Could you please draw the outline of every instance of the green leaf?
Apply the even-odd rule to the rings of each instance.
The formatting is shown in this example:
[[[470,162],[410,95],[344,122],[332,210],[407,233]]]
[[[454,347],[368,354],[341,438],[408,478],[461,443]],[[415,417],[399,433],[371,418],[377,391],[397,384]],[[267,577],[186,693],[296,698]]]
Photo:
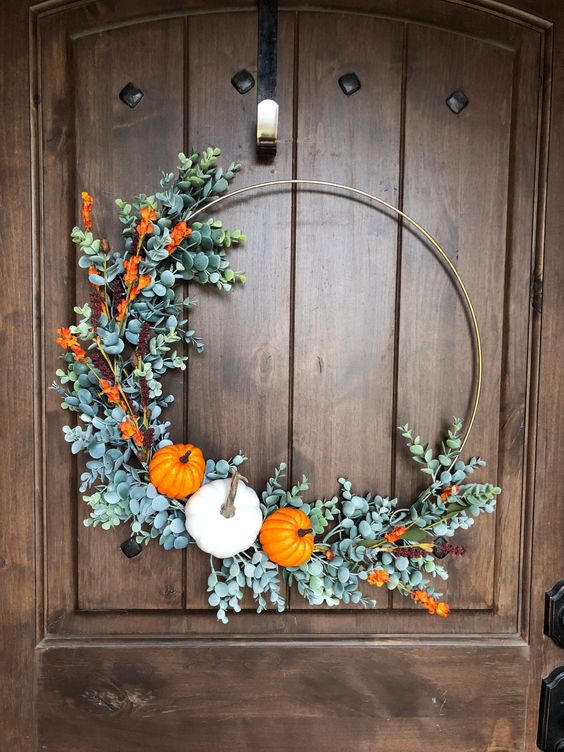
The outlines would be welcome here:
[[[402,536],[402,540],[412,543],[419,543],[424,541],[429,538],[427,531],[419,527],[413,526],[408,529],[408,531]]]

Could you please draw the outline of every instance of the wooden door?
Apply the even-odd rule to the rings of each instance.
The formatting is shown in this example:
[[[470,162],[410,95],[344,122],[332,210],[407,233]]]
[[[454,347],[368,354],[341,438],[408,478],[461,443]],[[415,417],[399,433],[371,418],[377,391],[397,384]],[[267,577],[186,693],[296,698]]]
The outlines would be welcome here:
[[[6,697],[2,748],[17,751],[288,750],[532,750],[541,677],[560,660],[542,633],[543,592],[557,580],[564,518],[552,498],[559,484],[557,338],[564,311],[559,291],[564,265],[558,248],[562,123],[551,120],[553,21],[564,22],[557,2],[513,3],[383,0],[311,4],[303,11],[282,3],[279,26],[280,139],[275,161],[257,161],[254,144],[255,94],[239,94],[229,81],[243,67],[256,74],[256,14],[253,7],[185,1],[57,2],[8,9],[11,110],[16,116],[1,147],[6,157],[5,292],[4,359],[24,350],[23,373],[10,374],[3,413],[18,405],[5,458],[17,491],[2,478],[7,525],[3,526],[6,609],[5,662],[23,677]],[[454,610],[447,620],[431,619],[400,597],[381,597],[376,610],[309,608],[291,591],[287,612],[255,614],[251,606],[222,626],[206,602],[207,558],[195,550],[166,553],[155,544],[131,561],[119,551],[125,532],[85,529],[76,466],[63,439],[58,399],[46,390],[56,364],[55,329],[66,322],[84,288],[67,234],[75,221],[82,188],[97,196],[98,232],[119,243],[112,200],[152,191],[162,170],[175,169],[178,151],[210,144],[244,165],[236,186],[289,177],[335,180],[375,193],[413,216],[442,243],[467,284],[481,321],[485,369],[482,401],[468,451],[488,458],[488,478],[504,488],[497,512],[460,538],[469,551],[462,562],[449,561],[448,600]],[[244,229],[249,241],[235,254],[249,281],[227,297],[200,289],[192,324],[209,346],[172,385],[174,438],[189,437],[213,457],[246,451],[249,481],[260,490],[276,464],[288,459],[291,478],[307,475],[317,497],[334,494],[337,478],[345,472],[357,488],[410,499],[420,486],[394,429],[407,421],[434,442],[453,414],[467,415],[473,380],[471,331],[455,287],[426,244],[387,213],[333,191],[273,189],[221,207],[221,219]],[[140,105],[130,110],[117,95],[130,80],[144,93]],[[356,73],[362,88],[347,98],[338,85],[340,75]],[[454,92],[463,91],[469,104],[457,114],[444,101]],[[548,268],[542,313],[538,292],[545,262]],[[22,127],[28,96],[32,128]],[[29,31],[29,88],[24,74]]]

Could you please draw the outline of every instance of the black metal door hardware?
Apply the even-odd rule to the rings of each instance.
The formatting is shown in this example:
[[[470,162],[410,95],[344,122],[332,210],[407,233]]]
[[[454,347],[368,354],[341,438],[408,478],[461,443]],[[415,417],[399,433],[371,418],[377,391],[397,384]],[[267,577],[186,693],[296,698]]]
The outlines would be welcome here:
[[[459,114],[469,103],[469,99],[462,90],[456,90],[449,95],[446,100],[446,103],[450,110],[455,114]]]
[[[240,94],[246,94],[254,87],[255,83],[253,75],[246,69],[242,69],[235,74],[231,79],[231,83]]]
[[[137,106],[145,94],[137,87],[133,83],[129,82],[122,89],[119,93],[119,97],[128,107],[133,108]]]
[[[347,73],[342,75],[338,80],[339,85],[344,94],[348,96],[352,95],[356,92],[361,88],[361,84],[360,80],[356,74],[353,72],[351,73]]]
[[[537,741],[537,746],[544,752],[564,752],[564,667],[558,667],[550,675],[542,680]]]
[[[133,536],[121,543],[120,547],[122,551],[127,558],[132,558],[140,554],[142,550],[142,546],[136,541],[135,536]]]
[[[257,68],[257,150],[258,156],[273,156],[276,152],[278,132],[278,104],[276,100],[277,78],[277,50],[278,18],[278,0],[258,0],[258,35]]]
[[[544,630],[545,634],[553,640],[559,647],[564,648],[564,579],[555,584],[553,588],[545,594],[545,617]]]

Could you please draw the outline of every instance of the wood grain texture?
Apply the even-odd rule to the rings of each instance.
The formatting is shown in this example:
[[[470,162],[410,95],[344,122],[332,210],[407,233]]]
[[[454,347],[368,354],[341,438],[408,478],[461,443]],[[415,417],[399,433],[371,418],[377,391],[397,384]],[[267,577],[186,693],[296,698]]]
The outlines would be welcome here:
[[[483,344],[484,376],[481,405],[466,454],[479,453],[492,464],[481,475],[490,482],[497,483],[496,462],[498,455],[501,370],[506,343],[502,333],[510,324],[504,320],[506,257],[514,252],[507,239],[507,212],[512,210],[508,182],[514,54],[486,43],[430,28],[410,27],[408,35],[408,69],[406,95],[404,210],[419,220],[443,247],[466,283],[478,315]],[[464,417],[469,413],[475,377],[471,330],[454,283],[423,240],[407,228],[403,234],[399,336],[398,423],[410,423],[418,434],[434,443],[440,440],[453,415]],[[470,533],[459,537],[477,556],[468,555],[460,563],[460,577],[456,577],[457,566],[448,561],[454,575],[448,586],[449,603],[467,608],[492,608],[493,600],[495,517],[483,517]],[[422,479],[402,446],[397,459],[396,493],[406,501],[421,489]],[[445,98],[460,88],[470,100],[468,106],[457,116],[445,105]],[[524,338],[520,363],[526,376],[526,342]],[[530,267],[531,247],[527,255],[516,263]]]
[[[321,190],[300,189],[297,201],[294,366],[294,428],[293,465],[295,479],[306,473],[315,496],[331,496],[337,489],[336,479],[346,473],[359,493],[377,489],[382,493],[390,492],[391,429],[393,422],[394,339],[397,224],[394,217],[331,189]],[[300,58],[297,165],[299,177],[332,180],[370,191],[395,205],[398,195],[402,82],[403,25],[372,18],[303,14],[300,20]],[[338,87],[339,76],[354,71],[361,81],[361,90],[347,98]]]
[[[74,752],[78,737],[84,752],[105,752],[111,750],[156,752],[165,748],[171,752],[266,749],[276,752],[320,750],[338,752],[344,749],[434,752],[439,748],[466,752],[515,749],[522,739],[527,649],[515,649],[509,662],[503,649],[453,648],[446,652],[426,649],[316,648],[294,646],[287,648],[202,647],[197,650],[129,649],[126,655],[115,649],[49,649],[40,653],[41,742],[46,751]]]
[[[304,474],[309,478],[312,498],[329,497],[338,491],[337,479],[345,473],[358,493],[391,491],[391,456],[394,416],[394,366],[397,236],[397,218],[369,202],[361,202],[344,192],[303,186],[297,195],[293,356],[293,437],[292,470],[295,481]],[[296,123],[297,153],[297,177],[329,180],[357,187],[397,204],[399,191],[404,25],[379,19],[303,13],[300,17],[299,103]],[[339,88],[338,77],[354,71],[361,83],[360,90],[347,98]],[[378,592],[378,607],[388,606],[388,593]],[[296,593],[291,607],[304,608],[301,598]]]
[[[564,400],[560,375],[561,330],[564,326],[562,232],[562,123],[558,115],[564,95],[564,10],[556,0],[513,0],[512,7],[484,1],[466,5],[438,0],[402,0],[402,16],[488,40],[496,47],[519,50],[517,80],[526,73],[528,82],[513,99],[514,145],[536,137],[536,45],[545,44],[545,71],[549,73],[552,56],[550,21],[555,22],[554,81],[544,78],[544,99],[553,101],[552,133],[542,132],[538,159],[542,166],[550,136],[546,229],[543,190],[535,196],[536,165],[528,151],[523,159],[514,151],[510,161],[512,255],[522,259],[530,245],[527,224],[533,199],[537,208],[537,245],[545,250],[545,305],[542,328],[538,448],[534,441],[534,399],[537,387],[533,358],[530,383],[523,385],[522,346],[510,344],[529,335],[525,287],[532,270],[523,264],[508,268],[505,306],[509,323],[500,388],[499,477],[511,490],[498,513],[495,611],[461,612],[438,624],[417,613],[337,613],[242,615],[229,627],[237,634],[223,652],[216,643],[227,630],[214,622],[213,614],[148,611],[144,613],[75,612],[77,562],[72,558],[78,519],[72,512],[77,487],[65,446],[57,450],[50,439],[42,463],[56,496],[47,510],[46,548],[39,533],[39,554],[48,564],[49,630],[81,634],[203,632],[213,644],[199,650],[164,649],[159,637],[139,650],[123,646],[39,651],[41,739],[33,744],[32,618],[33,570],[29,542],[32,527],[33,469],[25,433],[31,429],[32,384],[24,371],[5,393],[1,410],[10,419],[14,393],[21,400],[16,431],[4,431],[1,442],[4,460],[2,519],[10,520],[0,528],[0,556],[7,564],[0,572],[6,616],[2,621],[2,672],[8,676],[1,693],[0,747],[25,752],[37,748],[64,750],[161,749],[205,749],[258,747],[324,749],[374,749],[376,733],[384,731],[386,749],[534,750],[540,678],[561,662],[561,652],[542,636],[543,592],[562,576],[562,515],[556,494],[562,483],[559,459],[562,431],[559,418]],[[8,35],[2,49],[2,94],[10,96],[0,149],[6,218],[0,241],[4,258],[1,351],[6,363],[14,352],[32,351],[31,317],[26,312],[32,293],[26,229],[30,218],[27,118],[26,2],[7,4],[1,18]],[[58,225],[66,228],[74,219],[75,204],[73,128],[66,125],[69,59],[66,35],[159,13],[181,14],[203,5],[175,0],[125,0],[119,3],[87,3],[75,11],[48,11],[42,18],[43,71],[56,72],[50,94],[34,101],[42,117],[44,153],[43,213],[59,210]],[[399,659],[390,644],[380,650],[334,646],[317,650],[301,647],[235,646],[242,633],[284,632],[289,643],[302,635],[392,632],[411,634],[431,629],[454,633],[461,646],[434,645],[432,637],[421,636],[419,648]],[[52,256],[64,262],[40,279],[48,302],[44,316],[46,368],[50,376],[56,350],[52,345],[54,298],[70,316],[74,293],[70,246]],[[530,641],[530,648],[472,646],[484,632],[515,631],[517,613],[524,614],[519,629]],[[520,504],[521,446],[528,460],[538,459],[536,485],[529,483],[523,527],[509,505]],[[49,395],[45,421],[36,422],[37,445],[60,432],[61,414]],[[339,0],[339,7],[397,15],[397,0]],[[255,698],[272,699],[274,711],[267,718],[248,712]],[[532,322],[533,336],[540,330],[540,316]],[[532,583],[529,624],[527,580]],[[221,3],[211,0],[205,7],[217,9]],[[57,192],[70,198],[56,203]],[[524,740],[523,711],[528,711]]]
[[[262,489],[276,466],[288,458],[288,420],[291,251],[290,247],[291,197],[289,190],[268,190],[220,205],[217,214],[229,229],[240,228],[249,235],[247,242],[231,251],[232,265],[248,274],[245,287],[237,286],[227,294],[193,285],[189,293],[200,302],[191,316],[191,325],[207,344],[203,355],[193,355],[189,363],[186,413],[189,440],[202,447],[206,457],[230,457],[242,450],[249,458],[242,471],[256,490]],[[243,96],[229,83],[234,73],[245,67],[256,76],[256,13],[241,13],[236,16],[196,17],[189,19],[188,64],[188,135],[191,145],[202,149],[209,144],[221,146],[224,160],[242,162],[243,169],[232,186],[238,187],[290,176],[292,168],[293,76],[294,14],[281,14],[279,25],[279,57],[278,100],[280,105],[279,144],[275,161],[257,161],[254,125],[256,118],[256,89]],[[189,608],[207,608],[207,579],[210,569],[208,556],[193,548],[188,553],[187,583]]]
[[[39,260],[41,275],[38,281],[40,306],[41,335],[45,367],[43,382],[44,389],[50,383],[60,350],[56,343],[56,329],[73,318],[76,254],[67,232],[75,224],[74,185],[75,164],[74,153],[74,124],[70,118],[69,103],[72,99],[72,82],[68,55],[67,18],[52,17],[38,24],[37,54],[38,98],[40,105],[38,114],[39,168],[37,204],[39,211]],[[44,480],[43,510],[45,529],[42,552],[45,563],[46,631],[56,629],[65,613],[75,610],[77,593],[77,570],[76,549],[77,527],[77,480],[76,465],[69,458],[67,444],[63,441],[60,400],[54,391],[39,395],[43,408],[42,420],[44,428],[41,460]],[[45,86],[45,71],[59,70],[59,75],[49,77],[50,86]],[[51,259],[58,259],[61,263],[50,263]]]
[[[346,466],[361,491],[371,486],[389,492],[395,485],[393,456],[394,388],[397,224],[366,205],[303,191],[299,194],[294,272],[290,248],[291,196],[259,196],[222,208],[228,227],[231,215],[245,228],[244,213],[249,212],[248,224],[259,226],[249,241],[267,246],[270,274],[264,276],[264,256],[242,248],[234,252],[250,262],[248,289],[226,296],[195,290],[204,305],[191,319],[211,348],[202,356],[193,356],[184,386],[177,382],[175,392],[188,398],[173,410],[173,430],[187,434],[213,456],[229,455],[241,447],[251,455],[262,475],[250,479],[260,489],[274,462],[285,458],[288,431],[294,452],[294,476],[319,468],[319,478],[335,478]],[[395,202],[399,201],[401,133],[404,127],[408,150],[443,127],[447,146],[454,152],[478,128],[501,166],[492,190],[500,207],[507,203],[509,110],[512,54],[507,49],[430,29],[411,28],[406,60],[409,71],[405,127],[400,124],[405,25],[357,16],[305,14],[301,20],[297,118],[292,122],[294,14],[282,15],[281,146],[274,164],[255,164],[241,177],[249,182],[292,173],[291,140],[298,138],[296,157],[301,175],[327,176],[370,188]],[[253,14],[238,13],[238,48],[230,47],[230,17],[192,17],[188,22],[185,130],[191,145],[205,137],[253,164],[253,132],[246,124],[255,108],[253,97],[239,95],[228,82],[237,68],[251,68],[256,31]],[[126,174],[124,168],[161,121],[147,95],[135,111],[128,110],[109,89],[119,89],[110,78],[95,85],[91,96],[77,87],[77,147],[79,179],[96,184],[106,172],[120,194],[138,169],[141,181],[152,160]],[[79,558],[81,608],[178,608],[184,604],[182,577],[176,564],[168,563],[167,577],[152,561],[158,550],[134,563],[123,560],[115,539],[82,530],[82,539],[97,550]],[[182,46],[185,25],[177,20],[135,25],[131,38],[125,28],[77,37],[73,47],[78,81],[85,79],[95,63],[112,60],[113,80],[131,80],[150,91],[162,74],[171,90],[182,89],[182,68],[152,74],[153,80],[135,78],[138,68],[122,50],[142,49],[145,37],[156,29]],[[436,219],[461,211],[470,236],[481,207],[469,209],[463,199],[477,179],[487,179],[487,157],[476,159],[472,176],[459,175],[458,162],[443,162],[441,149],[429,149],[419,161],[412,159],[406,169],[407,186],[425,184],[425,170],[444,179],[443,204],[434,206]],[[398,418],[412,389],[420,397],[418,375],[402,365],[416,363],[415,341],[404,324],[418,314],[416,288],[439,284],[447,297],[453,293],[447,277],[428,257],[404,268],[399,327],[400,401]],[[498,374],[502,357],[512,366],[504,383],[509,402],[518,406],[509,422],[514,426],[507,448],[523,441],[521,426],[526,393],[528,307],[521,304],[527,283],[527,243],[521,243],[519,258],[509,254],[511,270],[518,270],[518,283],[510,287],[519,316],[518,343],[510,355],[497,353]],[[467,580],[472,594],[461,602],[479,608],[493,604],[493,527],[491,523],[485,541],[491,552]],[[189,609],[206,608],[207,558],[191,550],[187,569]],[[444,104],[444,90],[458,79],[473,88],[473,117],[453,116]],[[139,577],[131,578],[114,596],[96,567],[111,577],[116,565],[127,574],[148,567],[156,585],[143,591]],[[432,307],[429,342],[437,341],[435,362],[445,355],[464,364],[464,345],[438,341],[441,314]],[[494,271],[504,273],[504,253],[484,253],[485,263],[464,275],[494,285]],[[516,587],[508,579],[496,594],[504,597],[509,620],[497,627],[503,632],[516,626]],[[488,88],[474,69],[481,52],[499,67],[497,88]],[[494,313],[487,330],[495,343],[506,303],[493,289],[487,299]],[[336,82],[344,70],[355,70],[364,83],[360,92],[347,99]],[[163,147],[150,158],[155,162],[179,137],[182,101],[176,97],[177,119],[170,119]],[[505,515],[513,533],[510,560],[519,561],[518,514]],[[210,126],[207,113],[221,104],[236,113],[228,127],[220,117]],[[44,46],[61,56],[65,33],[60,19],[51,21],[59,36]],[[259,278],[269,289],[262,293],[260,314],[248,290]],[[340,271],[342,240],[353,255],[348,276]],[[516,493],[512,508],[519,509],[520,467],[509,473]],[[105,126],[92,135],[85,126],[97,113]],[[437,390],[426,419],[439,421]],[[68,598],[65,578],[54,573],[61,599]],[[532,218],[531,201],[512,216]],[[241,406],[235,411],[224,410],[225,395]],[[497,433],[489,431],[488,444],[495,458]],[[113,190],[100,199],[108,217]],[[407,257],[413,237],[405,232],[403,255]],[[499,414],[499,386],[489,393]],[[522,145],[534,152],[534,139],[522,136]],[[480,222],[485,240],[496,228]],[[379,253],[369,254],[365,243],[376,242]],[[62,110],[53,121],[56,134],[64,116]],[[528,226],[523,220],[516,233],[525,238]],[[294,332],[289,300],[295,300]],[[330,492],[320,487],[313,477],[314,493]],[[55,612],[68,625],[63,607]],[[365,614],[365,627],[378,622]],[[249,330],[251,339],[245,344],[242,332]],[[275,231],[261,220],[268,215]],[[438,52],[426,56],[435,41]],[[456,605],[456,577],[451,588]],[[368,158],[356,160],[356,149]],[[208,36],[213,20],[214,42]],[[183,623],[175,615],[169,623]],[[322,284],[311,284],[318,274]],[[407,196],[415,204],[422,198]]]
[[[81,189],[87,190],[95,197],[94,214],[94,230],[97,236],[108,238],[113,249],[122,248],[121,227],[116,215],[115,198],[120,197],[131,200],[140,193],[153,193],[158,189],[161,172],[176,168],[178,152],[183,148],[184,24],[173,21],[161,21],[77,38],[73,45],[74,79],[76,110],[76,174],[75,197],[79,208]],[[175,551],[163,561],[161,551],[156,547],[150,547],[133,560],[127,559],[118,546],[129,533],[124,529],[106,537],[93,528],[84,528],[81,522],[86,510],[79,496],[78,571],[78,604],[81,609],[142,608],[180,608],[183,600],[183,554]],[[182,427],[183,373],[177,373],[167,380],[167,388],[178,400],[167,412],[167,420]],[[126,106],[117,95],[128,82],[134,83],[145,94],[134,110]],[[80,269],[77,274],[77,299],[88,299],[88,281]],[[76,252],[69,262],[75,263]]]
[[[564,123],[560,115],[564,98],[564,9],[559,5],[551,9],[550,17],[557,16],[553,36],[547,37],[544,50],[543,104],[547,114],[551,114],[551,128],[546,127],[540,134],[542,168],[547,182],[539,196],[537,237],[544,253],[536,270],[544,278],[542,319],[537,316],[535,324],[542,329],[538,383],[534,385],[539,392],[537,445],[531,442],[530,451],[536,459],[536,472],[532,479],[535,501],[534,512],[525,519],[525,537],[530,540],[531,598],[527,612],[529,637],[532,647],[532,663],[530,673],[530,701],[527,712],[526,748],[534,749],[538,720],[537,710],[541,679],[563,663],[563,650],[543,635],[544,593],[563,577],[564,547],[564,505],[555,501],[564,481],[564,469],[560,460],[564,436],[562,413],[564,406],[564,381],[562,377],[562,333],[564,329],[564,303],[562,292],[564,281],[564,258],[561,241],[564,230],[564,170],[557,168],[564,160]],[[555,64],[552,76],[550,63],[553,59]]]
[[[41,355],[33,336],[35,260],[32,256],[33,227],[29,220],[31,209],[29,202],[31,191],[29,163],[30,148],[28,66],[27,8],[19,4],[0,14],[0,100],[3,113],[14,113],[3,123],[0,144],[0,174],[3,214],[6,225],[0,235],[0,246],[2,257],[2,293],[0,303],[0,356],[4,365],[0,388],[1,451],[3,470],[0,476],[1,497],[0,552],[0,586],[2,593],[2,617],[0,621],[0,672],[3,678],[0,689],[0,748],[30,752],[35,746],[35,706],[30,700],[34,691],[33,648],[36,641],[36,606],[41,609],[41,599],[36,605],[34,532],[42,530],[35,518],[36,482],[34,440],[34,392],[37,373],[32,364],[38,365]]]

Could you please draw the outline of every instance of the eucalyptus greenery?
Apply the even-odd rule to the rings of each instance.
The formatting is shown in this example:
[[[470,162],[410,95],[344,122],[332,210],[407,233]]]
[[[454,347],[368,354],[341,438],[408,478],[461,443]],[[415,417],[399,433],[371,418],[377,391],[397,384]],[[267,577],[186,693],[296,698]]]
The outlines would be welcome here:
[[[420,590],[436,601],[442,595],[434,582],[448,579],[448,572],[438,561],[441,539],[452,537],[459,528],[468,529],[481,513],[494,511],[500,488],[489,484],[463,483],[476,469],[486,465],[482,459],[474,457],[465,462],[459,459],[462,422],[455,418],[438,455],[406,426],[400,427],[412,457],[432,481],[409,508],[398,508],[398,500],[371,493],[356,494],[347,478],[339,478],[340,492],[333,497],[307,502],[304,498],[309,488],[306,476],[289,490],[284,489],[281,482],[286,468],[284,464],[277,468],[262,494],[262,510],[265,518],[280,507],[289,506],[302,510],[309,518],[316,537],[314,552],[310,560],[298,567],[279,567],[268,560],[258,543],[245,553],[223,561],[218,571],[211,563],[212,570],[208,581],[209,603],[218,608],[218,617],[226,623],[228,609],[239,611],[244,587],[249,587],[261,612],[269,601],[281,612],[286,605],[281,595],[281,579],[296,586],[299,593],[312,605],[360,604],[365,607],[374,607],[377,600],[366,595],[362,585],[372,571],[386,572],[386,588],[408,595]],[[397,541],[385,539],[399,530],[403,531]]]
[[[163,393],[162,379],[169,370],[185,370],[187,357],[178,350],[182,342],[201,352],[204,344],[190,327],[185,313],[196,301],[177,298],[176,287],[183,280],[213,286],[226,293],[246,276],[231,267],[228,249],[246,239],[239,230],[227,231],[217,219],[190,223],[191,214],[225,192],[241,166],[233,162],[223,169],[216,163],[221,150],[211,147],[200,153],[180,154],[177,174],[162,174],[161,191],[152,196],[139,195],[133,203],[116,200],[123,229],[123,248],[111,251],[106,240],[93,238],[91,218],[92,198],[83,193],[83,229],[75,227],[70,235],[80,250],[79,266],[89,271],[90,302],[75,308],[78,323],[58,330],[63,364],[52,387],[62,396],[61,408],[78,415],[78,421],[62,428],[73,453],[87,456],[80,487],[90,511],[84,525],[109,529],[127,522],[138,543],[147,543],[156,538],[165,550],[184,548],[193,543],[185,527],[184,500],[167,498],[149,481],[148,464],[155,451],[171,443],[170,424],[162,415],[174,397]],[[262,494],[263,519],[282,507],[294,507],[307,515],[316,538],[312,557],[299,567],[282,567],[270,560],[257,541],[248,550],[221,561],[212,560],[208,582],[209,602],[226,623],[228,611],[240,611],[245,587],[250,590],[260,612],[271,606],[284,611],[283,581],[294,587],[312,605],[358,604],[367,608],[376,605],[366,584],[398,591],[442,616],[449,614],[435,583],[448,579],[441,558],[465,552],[447,541],[460,529],[468,529],[482,512],[494,512],[498,486],[469,482],[469,476],[486,464],[478,457],[460,460],[462,421],[455,419],[437,453],[407,426],[399,427],[412,457],[427,478],[426,487],[409,507],[375,493],[357,494],[348,478],[339,478],[339,494],[309,502],[307,477],[287,490],[283,484],[286,465],[277,467]],[[230,476],[247,459],[241,452],[228,459],[207,460],[203,483]]]
[[[103,309],[93,322],[93,303],[75,307],[78,323],[69,327],[70,333],[84,348],[87,356],[79,360],[71,347],[61,357],[65,366],[57,370],[58,381],[51,386],[62,396],[61,408],[78,414],[79,424],[62,428],[73,454],[84,452],[88,457],[80,488],[91,511],[84,524],[108,529],[128,521],[139,543],[157,539],[166,550],[184,548],[191,542],[184,524],[184,505],[160,495],[148,479],[147,467],[152,452],[171,443],[169,422],[162,418],[163,410],[173,402],[173,395],[163,395],[161,379],[167,371],[186,368],[187,357],[175,349],[183,341],[201,353],[204,345],[189,326],[183,312],[197,304],[191,299],[178,300],[174,287],[184,279],[203,285],[210,284],[226,292],[246,277],[231,267],[227,250],[245,240],[240,230],[227,231],[218,219],[192,223],[190,234],[169,254],[172,226],[188,221],[192,212],[225,192],[241,165],[232,162],[224,171],[216,162],[221,150],[210,148],[201,153],[179,154],[178,175],[162,174],[161,191],[154,196],[139,195],[132,204],[118,198],[119,219],[123,226],[123,248],[113,252],[88,229],[74,228],[70,236],[80,249],[79,266],[88,270],[92,291],[104,301]],[[141,415],[141,377],[149,388],[144,433],[154,438],[150,446],[138,447],[132,439],[123,439],[119,428],[127,413],[122,406],[109,403],[100,390],[101,373],[91,358],[97,353],[110,362],[115,384],[119,383],[134,413]],[[117,301],[126,293],[124,261],[135,252],[136,230],[145,207],[158,214],[144,243],[139,272],[152,280],[127,307],[126,315],[120,325],[117,320]],[[245,459],[240,454],[228,460],[206,461],[205,480],[224,478]],[[143,322],[149,323],[151,335],[141,362],[132,363],[131,354],[138,345]]]

